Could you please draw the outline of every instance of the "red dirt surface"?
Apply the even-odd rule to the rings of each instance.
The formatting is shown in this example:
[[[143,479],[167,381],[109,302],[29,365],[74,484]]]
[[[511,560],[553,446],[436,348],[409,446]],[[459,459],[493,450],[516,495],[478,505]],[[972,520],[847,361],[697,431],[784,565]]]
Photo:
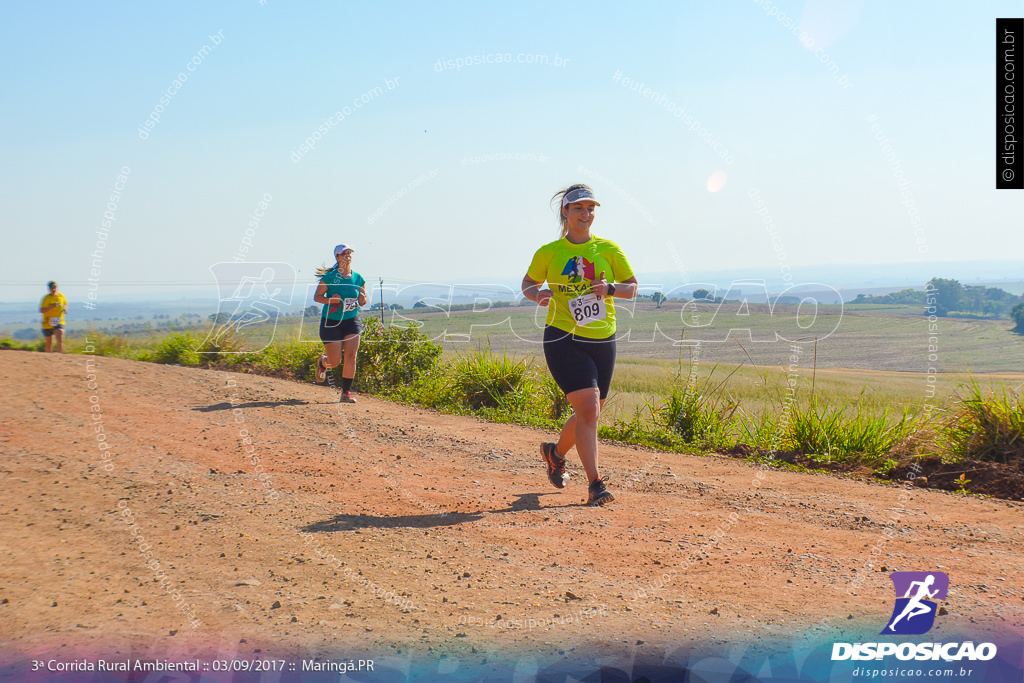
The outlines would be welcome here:
[[[7,658],[74,652],[190,658],[273,652],[309,656],[332,652],[460,657],[479,662],[499,651],[554,656],[590,651],[660,656],[691,643],[766,643],[797,638],[837,640],[880,631],[893,607],[890,571],[941,570],[950,576],[950,594],[932,634],[960,632],[991,636],[1019,633],[1024,619],[1024,526],[1021,503],[831,476],[764,470],[730,458],[659,453],[602,444],[601,465],[618,500],[605,508],[583,507],[587,487],[578,460],[570,454],[571,483],[563,491],[549,487],[537,446],[552,435],[530,429],[449,416],[360,396],[357,405],[340,405],[333,389],[280,379],[83,356],[0,351],[0,463],[7,486],[0,514],[0,638]],[[163,583],[146,563],[123,509],[166,576]],[[112,456],[106,472],[94,425],[100,421]],[[268,478],[261,483],[251,456],[256,456]]]

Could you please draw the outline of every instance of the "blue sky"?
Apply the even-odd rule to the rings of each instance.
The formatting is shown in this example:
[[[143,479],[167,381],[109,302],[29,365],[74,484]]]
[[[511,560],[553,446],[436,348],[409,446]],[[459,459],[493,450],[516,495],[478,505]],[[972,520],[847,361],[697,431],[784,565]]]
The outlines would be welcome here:
[[[558,235],[548,198],[566,184],[589,181],[602,201],[594,232],[620,242],[637,271],[683,274],[716,269],[748,269],[751,277],[778,278],[784,264],[799,282],[801,265],[875,264],[1003,258],[1024,252],[1024,194],[994,189],[994,18],[1019,15],[1020,3],[908,3],[740,0],[718,3],[443,3],[293,3],[253,0],[242,3],[178,3],[171,5],[41,3],[7,4],[0,27],[3,73],[0,112],[5,246],[3,300],[35,299],[53,277],[73,299],[84,292],[101,221],[120,169],[130,168],[102,254],[101,296],[180,289],[183,283],[212,283],[209,266],[234,256],[262,196],[272,197],[250,239],[249,261],[287,261],[306,279],[340,241],[357,246],[356,269],[369,279],[416,282],[494,281],[520,277],[537,247]],[[895,154],[922,223],[914,226],[889,162],[866,118],[871,115]],[[349,108],[296,164],[292,153],[334,113]],[[724,159],[665,104],[681,106],[732,159]],[[514,61],[438,70],[438,62],[498,54]],[[666,96],[663,105],[613,80],[616,72]],[[177,89],[144,140],[138,132],[169,87]],[[780,11],[806,31],[810,49],[779,18]],[[519,63],[520,55],[546,55],[549,64]],[[173,81],[202,52],[180,88]],[[724,186],[709,192],[709,179],[724,172]],[[380,92],[356,108],[354,102],[380,85]],[[760,189],[760,210],[749,194]]]

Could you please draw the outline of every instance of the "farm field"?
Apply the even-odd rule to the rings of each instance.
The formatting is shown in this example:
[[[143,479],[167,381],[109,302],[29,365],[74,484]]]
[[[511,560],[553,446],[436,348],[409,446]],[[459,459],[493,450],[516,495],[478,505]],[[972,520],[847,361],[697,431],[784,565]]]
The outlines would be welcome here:
[[[735,305],[665,303],[659,310],[651,302],[638,302],[633,313],[621,314],[617,367],[603,421],[610,422],[630,415],[675,387],[689,382],[719,389],[722,396],[740,403],[742,411],[752,415],[779,403],[787,378],[795,381],[800,396],[814,395],[827,402],[878,410],[921,412],[925,404],[940,408],[956,398],[956,389],[974,377],[984,388],[1019,388],[1024,379],[1024,337],[1010,331],[1011,321],[938,318],[933,341],[929,340],[928,320],[908,306],[862,305],[845,307],[825,306],[806,331],[821,333],[817,343],[802,331],[798,350],[784,340],[769,341],[779,329],[792,334],[798,319],[796,306],[778,306],[773,315],[766,305],[749,305],[749,315],[739,316]],[[403,326],[414,326],[442,346],[446,361],[487,348],[543,369],[544,363],[539,343],[543,311],[535,307],[503,307],[480,313],[458,309],[447,313],[408,309],[384,312],[384,321]],[[316,319],[284,316],[276,324],[246,327],[247,345],[256,349],[269,343],[299,339],[317,346]],[[166,337],[172,330],[145,326],[145,321],[120,321],[135,326],[118,332],[131,347],[149,347]],[[211,332],[210,321],[173,328],[191,333],[198,343]],[[81,348],[86,329],[71,330],[69,349]]]
[[[1024,336],[1011,332],[1013,321],[992,319],[938,318],[930,332],[928,320],[915,307],[874,305],[802,307],[778,304],[773,312],[766,304],[751,304],[741,311],[735,303],[705,304],[666,302],[660,310],[648,301],[637,302],[632,311],[619,306],[619,358],[676,361],[688,358],[687,346],[700,344],[700,362],[739,364],[750,356],[758,365],[780,365],[790,354],[786,339],[798,339],[808,352],[817,338],[816,367],[904,372],[973,373],[1009,372],[1024,370]],[[448,353],[485,346],[522,356],[538,356],[545,311],[537,306],[495,307],[480,313],[464,310],[443,311],[410,308],[384,311],[383,320],[389,324],[419,326],[427,338],[443,344]],[[137,343],[149,343],[173,330],[187,330],[202,338],[212,325],[205,319],[171,327],[156,327],[148,320],[74,321],[68,325],[73,334],[83,334],[90,329],[109,329]],[[275,325],[252,325],[245,329],[253,344],[296,338],[317,342],[315,317],[282,316]],[[0,334],[11,334],[14,324],[0,326]],[[364,311],[364,317],[380,317],[380,311]]]
[[[1024,377],[1024,336],[1011,332],[1012,322],[999,320],[938,319],[937,334],[929,332],[926,317],[906,314],[910,307],[866,305],[842,310],[826,305],[808,332],[820,332],[823,338],[816,342],[801,331],[797,363],[792,363],[793,345],[783,340],[770,341],[777,329],[795,330],[796,306],[779,306],[773,315],[766,305],[751,305],[748,316],[737,316],[736,306],[694,305],[664,305],[661,310],[643,301],[631,315],[621,316],[617,364],[607,416],[616,420],[693,376],[699,383],[711,376],[710,387],[729,377],[722,390],[754,414],[778,399],[787,375],[782,366],[793,370],[801,396],[816,395],[823,399],[861,405],[867,408],[919,412],[925,403],[942,407],[954,396],[955,389],[974,376],[984,387],[1019,387]],[[385,312],[384,320],[397,325],[418,325],[426,336],[442,344],[446,359],[487,348],[544,367],[539,341],[544,318],[533,319],[534,307],[496,309],[483,313],[456,310],[446,314],[406,310]],[[276,335],[309,337],[314,326],[281,325]],[[937,352],[929,351],[931,334],[937,337]],[[683,314],[694,325],[694,320],[706,326],[683,325]],[[681,336],[688,343],[682,345],[673,341]],[[689,314],[696,308],[696,320]]]
[[[679,342],[700,345],[701,362],[738,363],[747,360],[747,353],[759,365],[780,365],[790,354],[786,339],[799,339],[809,352],[817,335],[817,367],[908,372],[988,372],[1024,370],[1024,337],[1011,332],[1012,321],[938,318],[935,332],[929,332],[927,317],[909,314],[910,306],[820,306],[816,317],[797,311],[797,306],[779,305],[773,314],[766,305],[749,304],[747,314],[737,315],[737,305],[665,303],[659,310],[650,302],[638,302],[633,312],[619,310],[619,357],[677,361],[680,354]],[[418,325],[428,338],[443,343],[448,352],[485,346],[523,356],[540,356],[539,342],[544,320],[540,307],[498,307],[478,314],[471,311],[425,312],[409,309],[385,312],[384,320],[395,325]],[[929,360],[929,336],[938,336],[937,360]],[[278,334],[296,334],[301,327],[290,322],[280,325]],[[315,339],[316,328],[308,324],[301,329],[303,338]]]

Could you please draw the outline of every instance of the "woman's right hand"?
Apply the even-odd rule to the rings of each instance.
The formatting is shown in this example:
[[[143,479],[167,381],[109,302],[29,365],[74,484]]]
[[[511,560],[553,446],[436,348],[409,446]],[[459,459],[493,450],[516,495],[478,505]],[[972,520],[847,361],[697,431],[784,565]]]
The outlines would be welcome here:
[[[328,298],[327,301],[328,304],[338,304],[342,302],[342,298],[339,294],[335,294]]]
[[[542,283],[534,280],[527,275],[523,279],[521,287],[523,294],[526,298],[534,301],[541,306],[547,306],[549,301],[553,297],[553,292],[549,289],[541,289],[540,286]],[[535,292],[538,297],[535,299],[529,299]]]

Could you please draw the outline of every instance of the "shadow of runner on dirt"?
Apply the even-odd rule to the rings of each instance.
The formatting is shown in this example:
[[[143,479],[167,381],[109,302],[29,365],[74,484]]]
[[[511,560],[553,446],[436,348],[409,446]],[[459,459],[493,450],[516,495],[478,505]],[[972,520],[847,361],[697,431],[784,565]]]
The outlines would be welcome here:
[[[234,408],[276,407],[283,406],[308,405],[308,402],[303,400],[293,398],[280,401],[263,401],[234,404],[227,402],[223,402],[206,406],[193,407],[192,410],[202,412],[209,412],[221,410],[230,410]]]
[[[584,502],[562,505],[541,507],[539,499],[541,495],[552,495],[553,493],[536,493],[516,494],[516,499],[506,508],[476,512],[443,512],[435,514],[385,516],[342,514],[336,515],[330,519],[313,523],[302,528],[306,533],[349,531],[366,528],[397,528],[402,527],[421,528],[451,526],[469,522],[481,521],[485,515],[515,512],[527,510],[553,509],[585,506]]]

